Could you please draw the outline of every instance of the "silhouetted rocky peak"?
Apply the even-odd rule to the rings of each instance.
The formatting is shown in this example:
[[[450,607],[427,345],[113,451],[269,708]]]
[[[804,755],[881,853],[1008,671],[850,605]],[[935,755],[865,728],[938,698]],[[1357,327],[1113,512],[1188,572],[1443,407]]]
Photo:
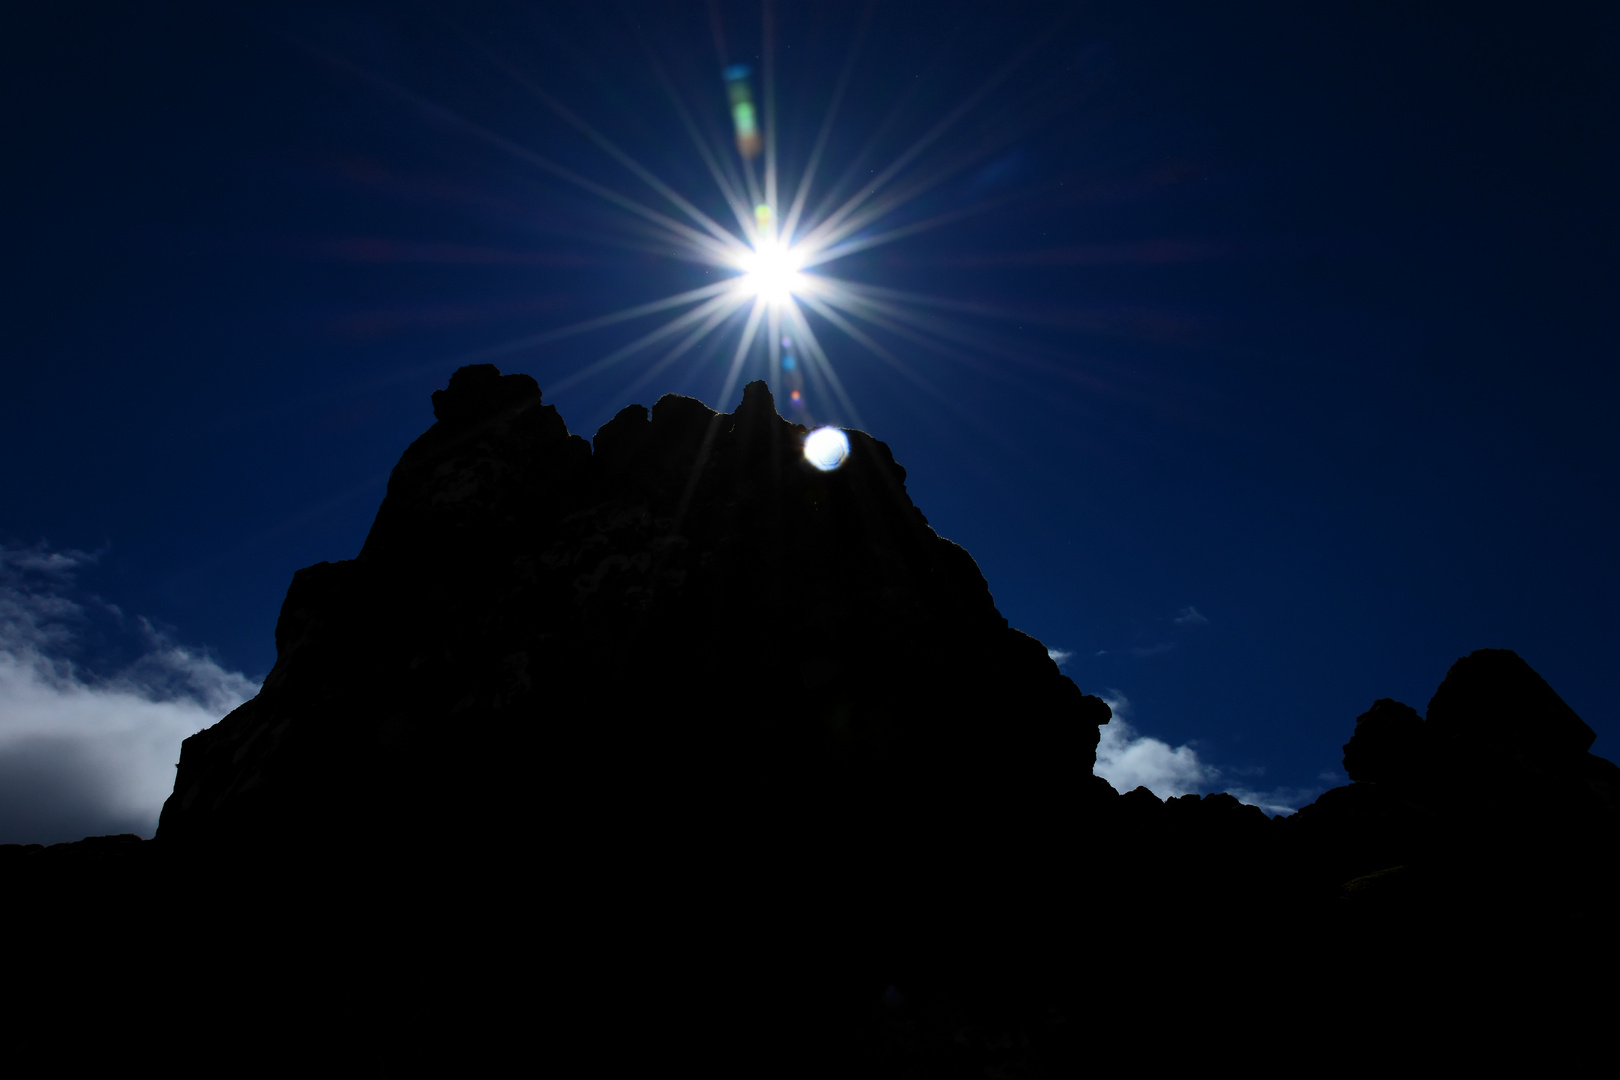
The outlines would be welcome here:
[[[1090,775],[1107,706],[1064,678],[1039,642],[1007,627],[969,554],[933,532],[905,492],[905,473],[882,442],[854,430],[843,467],[823,473],[803,458],[804,428],[780,418],[765,383],[750,383],[729,415],[675,394],[621,410],[589,444],[571,433],[531,378],[483,365],[461,369],[433,399],[437,422],[405,451],[359,557],[298,572],[277,625],[278,661],[258,698],[185,743],[176,788],[159,827],[164,841],[304,843],[403,815],[445,836],[488,836],[583,798],[605,807],[591,828],[641,849],[683,821],[718,850],[769,830],[782,851],[843,846],[847,868],[874,859],[890,877],[944,865],[944,843],[1026,845],[1065,827],[1106,786]]]

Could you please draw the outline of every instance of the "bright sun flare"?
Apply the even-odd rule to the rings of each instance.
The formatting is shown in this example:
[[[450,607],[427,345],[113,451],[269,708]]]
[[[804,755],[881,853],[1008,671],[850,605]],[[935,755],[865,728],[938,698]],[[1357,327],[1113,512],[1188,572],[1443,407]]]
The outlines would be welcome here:
[[[743,272],[739,288],[748,296],[756,296],[775,307],[785,305],[794,295],[806,292],[807,278],[801,271],[804,261],[803,255],[792,247],[773,238],[761,238],[754,247],[738,257],[738,263]]]
[[[790,178],[778,169],[771,34],[767,28],[757,104],[754,71],[746,64],[730,64],[722,72],[735,138],[735,157],[720,139],[704,132],[671,86],[671,101],[736,225],[722,224],[485,45],[482,49],[540,102],[587,137],[661,198],[653,203],[585,176],[392,83],[389,88],[533,165],[622,209],[669,255],[722,272],[701,286],[492,347],[478,355],[497,355],[671,311],[669,319],[549,385],[555,393],[641,353],[663,352],[631,386],[640,386],[717,334],[737,335],[717,398],[728,401],[752,361],[765,360],[764,374],[784,387],[795,419],[811,423],[835,410],[859,428],[861,417],[808,317],[814,316],[919,385],[928,384],[866,328],[885,331],[928,349],[960,357],[961,328],[939,312],[961,305],[841,277],[832,268],[848,256],[930,230],[995,204],[973,204],[900,223],[895,213],[995,148],[987,143],[938,161],[922,156],[1021,60],[992,78],[881,168],[872,168],[856,189],[845,194],[845,181],[821,185],[820,203],[810,200],[860,45],[859,36],[852,42],[843,74],[807,156]],[[806,449],[817,468],[834,468],[848,451],[825,436]]]

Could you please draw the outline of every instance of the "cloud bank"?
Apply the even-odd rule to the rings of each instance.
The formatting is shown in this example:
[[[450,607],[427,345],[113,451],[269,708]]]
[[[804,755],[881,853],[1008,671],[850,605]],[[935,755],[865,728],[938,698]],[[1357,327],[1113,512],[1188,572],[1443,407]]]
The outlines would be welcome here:
[[[1161,740],[1140,734],[1130,723],[1131,704],[1124,694],[1111,688],[1100,695],[1113,711],[1113,719],[1102,728],[1094,772],[1122,793],[1144,785],[1161,799],[1191,793],[1204,794],[1222,789],[1244,803],[1256,806],[1268,814],[1288,815],[1315,799],[1325,788],[1279,788],[1263,791],[1243,786],[1221,787],[1218,783],[1222,775],[1221,769],[1203,761],[1191,745],[1173,747]]]
[[[127,620],[117,607],[81,593],[76,584],[77,573],[95,562],[96,555],[79,551],[50,551],[39,545],[32,548],[0,547],[0,842],[49,843],[121,831],[153,836],[162,802],[171,790],[181,740],[216,721],[258,691],[256,682],[220,666],[204,650],[185,647],[144,619]]]
[[[1163,741],[1139,734],[1129,721],[1131,704],[1123,694],[1110,688],[1102,697],[1113,712],[1113,719],[1102,728],[1094,774],[1105,778],[1117,791],[1126,792],[1143,785],[1161,798],[1200,791],[1218,779],[1220,771],[1201,762],[1194,749],[1187,745],[1173,748]]]

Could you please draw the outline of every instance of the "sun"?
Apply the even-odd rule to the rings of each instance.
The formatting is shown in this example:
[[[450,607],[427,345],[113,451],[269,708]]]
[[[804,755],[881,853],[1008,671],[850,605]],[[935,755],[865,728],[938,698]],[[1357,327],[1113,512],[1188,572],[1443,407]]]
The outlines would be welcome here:
[[[737,264],[742,273],[738,287],[743,296],[758,298],[769,306],[780,308],[786,306],[794,296],[810,292],[811,278],[801,270],[805,262],[805,253],[774,237],[760,237],[755,244],[738,255]]]
[[[387,80],[375,79],[438,117],[622,211],[633,246],[705,268],[690,289],[494,345],[466,357],[491,357],[658,316],[662,322],[547,384],[553,394],[614,368],[631,357],[658,354],[629,385],[636,389],[685,357],[696,356],[722,380],[718,399],[729,400],[751,364],[783,388],[795,418],[812,426],[833,416],[860,428],[861,417],[816,329],[836,331],[927,393],[945,399],[927,378],[881,340],[887,336],[959,361],[978,336],[965,333],[959,301],[864,282],[839,271],[840,260],[929,231],[1000,205],[984,198],[947,209],[923,208],[917,201],[1001,147],[996,138],[970,138],[948,153],[932,154],[944,135],[1029,57],[1026,49],[886,163],[878,158],[854,181],[863,158],[850,162],[842,179],[828,180],[826,155],[861,44],[860,33],[851,43],[844,68],[807,155],[785,172],[778,158],[773,17],[767,2],[759,68],[729,61],[721,34],[715,33],[725,97],[710,92],[709,105],[727,104],[734,143],[728,147],[723,128],[701,122],[654,55],[649,56],[676,115],[715,186],[707,211],[697,193],[677,189],[537,83],[531,73],[465,31],[461,34],[542,105],[619,164],[644,192],[596,180]],[[1006,319],[1016,314],[976,305],[973,314]],[[716,339],[734,340],[728,362]]]

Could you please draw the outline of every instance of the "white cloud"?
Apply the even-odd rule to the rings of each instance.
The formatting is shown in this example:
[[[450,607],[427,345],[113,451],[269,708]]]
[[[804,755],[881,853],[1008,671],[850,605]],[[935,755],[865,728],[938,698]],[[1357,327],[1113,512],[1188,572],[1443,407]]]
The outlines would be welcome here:
[[[1173,748],[1163,741],[1138,734],[1129,721],[1130,703],[1119,691],[1111,689],[1101,696],[1113,711],[1113,719],[1102,727],[1094,773],[1108,781],[1117,791],[1126,792],[1143,785],[1161,798],[1200,791],[1219,778],[1219,770],[1200,761],[1196,751],[1186,745]]]
[[[129,623],[115,607],[95,599],[74,600],[74,571],[94,563],[96,557],[77,551],[49,552],[42,545],[29,549],[0,549],[0,842],[50,842],[126,830],[151,837],[163,802],[172,788],[181,739],[217,721],[258,690],[243,674],[226,670],[203,651],[182,647],[144,619]],[[105,675],[76,660],[86,637],[109,628],[129,641],[136,658]]]
[[[1319,788],[1295,788],[1281,787],[1265,791],[1257,791],[1242,787],[1228,789],[1228,793],[1244,803],[1256,806],[1270,815],[1282,814],[1286,816],[1295,813],[1301,807],[1312,802],[1325,789]]]
[[[1094,772],[1122,793],[1144,785],[1162,799],[1189,793],[1205,794],[1216,789],[1223,770],[1201,760],[1196,750],[1188,744],[1173,748],[1162,740],[1139,734],[1129,721],[1131,704],[1120,691],[1110,688],[1100,696],[1112,708],[1114,718],[1100,729],[1101,735]],[[1259,807],[1268,814],[1291,814],[1320,795],[1321,788],[1277,788],[1263,792],[1242,786],[1224,789],[1241,802]],[[1263,774],[1263,768],[1232,770],[1241,774]]]
[[[1047,648],[1048,657],[1061,667],[1065,663],[1073,656],[1072,651],[1052,648]]]
[[[52,552],[41,542],[30,548],[10,548],[0,547],[0,570],[11,569],[37,573],[54,578],[71,580],[72,571],[80,567],[98,561],[100,553],[88,553],[76,550]]]
[[[1210,620],[1191,605],[1182,609],[1173,620],[1177,625],[1208,625]]]

